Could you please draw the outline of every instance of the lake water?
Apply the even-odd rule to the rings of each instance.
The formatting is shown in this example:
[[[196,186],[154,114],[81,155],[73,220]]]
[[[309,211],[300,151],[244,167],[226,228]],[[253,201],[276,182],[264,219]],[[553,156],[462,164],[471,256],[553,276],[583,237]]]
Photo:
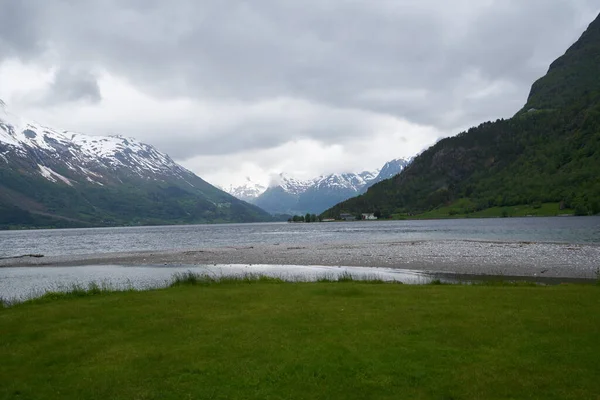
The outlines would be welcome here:
[[[575,275],[591,279],[600,259],[600,217],[529,218],[362,222],[297,224],[282,223],[109,228],[60,230],[0,231],[0,258],[9,258],[27,254],[41,254],[45,256],[61,256],[146,251],[177,250],[281,244],[294,246],[392,243],[388,250],[395,264],[402,260],[429,263],[433,268],[440,263],[448,265],[473,265],[478,273],[492,274],[502,265],[528,266],[543,274],[545,270],[567,266]],[[89,282],[104,283],[114,288],[134,287],[139,289],[165,286],[175,273],[189,270],[202,273],[220,274],[259,273],[288,278],[310,280],[322,275],[335,276],[346,271],[356,276],[367,276],[385,280],[397,280],[406,283],[427,283],[433,276],[422,272],[385,268],[335,267],[273,265],[221,265],[201,266],[171,265],[167,266],[145,265],[133,266],[98,265],[81,267],[22,267],[0,268],[0,297],[7,299],[23,299],[38,295],[48,290],[60,290],[76,284],[86,286]],[[418,246],[397,246],[403,242],[423,242]],[[524,247],[520,242],[534,243]]]
[[[42,254],[46,256],[126,252],[194,249],[210,247],[249,246],[257,244],[281,244],[303,245],[317,243],[365,243],[376,242],[466,240],[512,242],[526,241],[531,242],[585,244],[600,243],[600,217],[560,217],[552,218],[461,219],[457,220],[397,221],[329,223],[274,223],[174,226],[111,228],[16,231],[0,231],[0,258],[17,256],[25,254]]]

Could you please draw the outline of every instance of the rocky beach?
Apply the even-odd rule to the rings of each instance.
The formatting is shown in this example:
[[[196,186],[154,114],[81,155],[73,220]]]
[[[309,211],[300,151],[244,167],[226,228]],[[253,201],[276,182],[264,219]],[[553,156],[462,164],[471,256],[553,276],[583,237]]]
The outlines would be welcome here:
[[[508,276],[595,279],[600,262],[600,246],[593,244],[577,244],[518,242],[457,241],[438,241],[388,242],[298,245],[281,243],[275,244],[244,246],[210,247],[182,250],[151,251],[47,256],[41,257],[15,257],[0,259],[0,267],[33,266],[137,265],[164,265],[168,266],[226,264],[312,265],[335,266],[346,266],[407,269],[433,273]]]

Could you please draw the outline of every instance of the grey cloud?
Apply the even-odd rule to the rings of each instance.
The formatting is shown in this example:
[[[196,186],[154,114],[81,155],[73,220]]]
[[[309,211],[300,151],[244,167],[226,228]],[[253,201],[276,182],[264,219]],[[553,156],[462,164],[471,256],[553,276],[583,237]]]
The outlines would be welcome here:
[[[74,69],[60,69],[56,73],[53,81],[43,96],[43,101],[50,105],[54,105],[67,102],[85,101],[91,103],[98,103],[101,99],[101,95],[99,86],[96,78],[91,72]]]
[[[176,159],[185,159],[196,155],[221,154],[231,154],[261,149],[277,147],[291,140],[312,139],[326,145],[330,145],[369,136],[373,131],[388,130],[397,123],[395,119],[357,110],[340,110],[289,99],[281,99],[256,105],[220,104],[207,112],[212,115],[208,121],[202,118],[185,117],[169,124],[158,123],[150,116],[143,124],[121,125],[118,130],[137,137],[144,137]]]
[[[311,0],[292,2],[275,0],[250,2],[239,0],[222,1],[62,0],[0,0],[0,5],[11,5],[10,27],[0,28],[0,40],[26,56],[42,45],[58,54],[60,65],[96,65],[114,74],[122,76],[148,92],[164,98],[182,96],[199,99],[240,100],[250,103],[277,97],[297,98],[334,108],[363,110],[403,118],[415,123],[431,125],[448,132],[491,118],[510,116],[525,102],[530,83],[545,72],[547,65],[573,42],[600,9],[595,0],[499,0],[483,3],[461,0],[451,3],[440,0],[370,1],[331,1]],[[246,146],[259,146],[293,138],[298,130],[276,123],[281,119],[273,114],[272,123],[260,121],[248,129],[258,133],[238,141]],[[343,138],[345,126],[322,130],[320,120],[312,120],[305,134],[326,141],[330,137]],[[499,88],[486,96],[469,96],[491,86]],[[236,135],[242,127],[234,126],[230,132]]]
[[[17,56],[22,59],[26,60],[37,57],[40,51],[44,49],[42,33],[38,30],[37,19],[38,14],[33,3],[8,0],[0,0],[0,61],[12,56]]]
[[[32,107],[56,109],[66,104],[70,106],[74,103],[95,104],[99,103],[102,99],[100,88],[96,77],[92,72],[79,68],[60,68],[54,72],[51,80],[42,88],[25,93],[21,95],[17,98],[18,102]]]

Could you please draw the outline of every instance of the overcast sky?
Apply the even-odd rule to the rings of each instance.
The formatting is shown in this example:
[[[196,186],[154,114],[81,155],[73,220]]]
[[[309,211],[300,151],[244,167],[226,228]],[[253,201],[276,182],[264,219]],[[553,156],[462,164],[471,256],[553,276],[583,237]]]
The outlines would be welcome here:
[[[484,121],[513,115],[525,102],[531,83],[545,73],[549,64],[573,43],[600,11],[597,0],[304,0],[169,0],[0,0],[0,96],[12,111],[57,128],[98,135],[123,134],[154,145],[209,182],[223,186],[242,183],[247,175],[266,185],[273,174],[284,171],[295,177],[308,178],[326,173],[375,169],[390,159],[414,155],[438,140]]]

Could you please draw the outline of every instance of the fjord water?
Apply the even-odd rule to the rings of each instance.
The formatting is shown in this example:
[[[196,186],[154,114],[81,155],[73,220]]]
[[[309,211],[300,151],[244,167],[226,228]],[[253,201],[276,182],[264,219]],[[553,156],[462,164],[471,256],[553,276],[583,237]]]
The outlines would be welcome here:
[[[340,223],[272,223],[171,226],[104,228],[53,230],[0,231],[0,257],[13,257],[26,254],[41,254],[45,256],[91,254],[145,251],[178,250],[218,247],[234,247],[264,244],[326,244],[419,241],[480,241],[588,244],[600,243],[600,217],[555,217],[549,218],[460,219],[454,220],[348,222]]]
[[[420,264],[420,270],[438,271],[441,264],[448,266],[450,271],[470,265],[474,274],[493,274],[503,266],[528,266],[538,272],[557,267],[568,267],[578,277],[592,278],[600,256],[600,217],[566,218],[530,218],[322,223],[279,223],[111,228],[64,230],[11,231],[0,232],[0,258],[8,258],[6,267],[0,269],[0,297],[7,299],[23,299],[38,295],[48,290],[66,289],[73,285],[85,286],[92,282],[104,284],[117,289],[130,287],[138,289],[165,286],[174,273],[188,271],[212,274],[256,273],[295,279],[311,280],[323,275],[334,277],[346,271],[357,277],[365,276],[408,283],[426,283],[432,276],[423,272],[411,271],[411,265]],[[28,254],[40,254],[46,256],[70,256],[145,251],[179,250],[232,247],[240,249],[263,245],[299,245],[303,248],[326,246],[328,254],[344,252],[345,244],[362,245],[367,248],[378,243],[392,243],[385,250],[379,248],[378,253],[388,251],[394,260],[390,268],[377,268],[277,265],[152,265],[152,259],[148,259],[149,265],[125,266],[113,265],[93,265],[82,267],[63,267],[59,266],[35,267],[11,266],[10,258]],[[523,247],[523,241],[531,244]]]

